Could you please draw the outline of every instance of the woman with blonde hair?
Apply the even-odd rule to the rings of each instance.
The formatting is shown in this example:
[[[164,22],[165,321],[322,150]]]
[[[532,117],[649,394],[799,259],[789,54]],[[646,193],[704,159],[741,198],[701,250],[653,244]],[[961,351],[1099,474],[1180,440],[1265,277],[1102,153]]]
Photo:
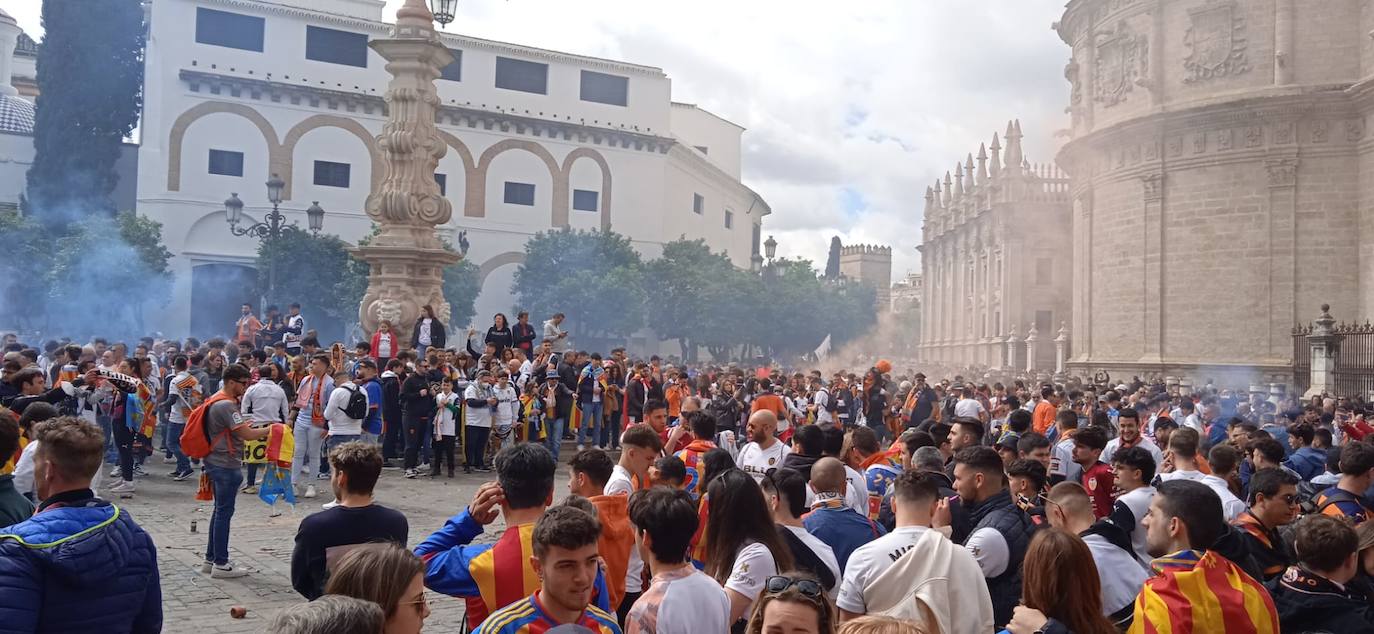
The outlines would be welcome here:
[[[1116,634],[1120,631],[1103,614],[1100,578],[1091,552],[1082,538],[1063,530],[1051,528],[1039,531],[1032,540],[1027,550],[1023,564],[1022,602],[1014,610],[1012,619],[1006,628],[1013,634],[1055,633],[1060,634]]]
[[[339,559],[334,565],[325,589],[325,595],[342,595],[373,602],[380,606],[385,616],[383,634],[418,634],[430,612],[424,586],[424,563],[408,549],[393,543],[376,543],[356,546]]]
[[[838,634],[929,634],[913,623],[886,616],[867,615],[844,622],[838,630]]]
[[[749,634],[835,634],[837,618],[835,610],[817,579],[803,572],[790,571],[781,575],[771,576],[765,580],[763,592],[755,603],[745,631]]]

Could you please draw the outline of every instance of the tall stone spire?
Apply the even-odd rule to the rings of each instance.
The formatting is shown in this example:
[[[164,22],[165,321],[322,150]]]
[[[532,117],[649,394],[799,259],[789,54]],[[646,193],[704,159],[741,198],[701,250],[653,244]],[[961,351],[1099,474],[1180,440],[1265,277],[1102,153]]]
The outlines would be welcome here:
[[[986,145],[980,143],[980,148],[977,156],[978,168],[978,184],[985,185],[989,178],[989,173],[987,163],[988,157]]]
[[[990,176],[996,178],[1000,176],[1002,171],[1001,148],[998,135],[995,131],[990,148],[991,152],[990,161]]]
[[[1023,166],[1024,158],[1021,145],[1021,134],[1018,123],[1009,122],[1007,128],[1006,135],[1007,143],[1005,161],[1007,171],[1014,175],[1018,175]]]
[[[950,206],[953,186],[953,182],[950,174],[947,170],[944,180],[944,185],[943,206],[947,208]]]
[[[965,190],[963,179],[964,169],[962,163],[957,163],[954,171],[955,179],[955,187],[953,197],[952,197],[955,202],[962,200]]]

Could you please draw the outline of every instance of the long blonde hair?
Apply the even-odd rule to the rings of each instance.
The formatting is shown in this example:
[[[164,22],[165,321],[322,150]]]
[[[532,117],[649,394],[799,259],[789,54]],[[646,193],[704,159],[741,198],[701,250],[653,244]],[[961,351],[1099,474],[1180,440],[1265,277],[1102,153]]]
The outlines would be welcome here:
[[[896,619],[892,617],[876,615],[867,615],[844,622],[838,630],[838,634],[934,634],[927,632],[913,623]]]
[[[393,616],[415,576],[424,573],[425,564],[410,550],[390,542],[368,544],[356,547],[341,557],[331,574],[325,589],[325,594],[337,594],[374,602],[381,607],[387,619]]]

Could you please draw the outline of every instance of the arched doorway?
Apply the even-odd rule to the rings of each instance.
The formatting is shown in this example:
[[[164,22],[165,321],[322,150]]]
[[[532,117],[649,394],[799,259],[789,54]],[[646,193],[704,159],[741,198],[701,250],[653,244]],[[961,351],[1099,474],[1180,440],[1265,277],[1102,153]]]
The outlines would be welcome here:
[[[191,335],[203,338],[218,336],[228,338],[232,337],[234,324],[240,315],[241,304],[245,302],[253,303],[256,311],[258,301],[257,294],[256,269],[242,264],[226,263],[204,263],[192,267],[191,312]]]

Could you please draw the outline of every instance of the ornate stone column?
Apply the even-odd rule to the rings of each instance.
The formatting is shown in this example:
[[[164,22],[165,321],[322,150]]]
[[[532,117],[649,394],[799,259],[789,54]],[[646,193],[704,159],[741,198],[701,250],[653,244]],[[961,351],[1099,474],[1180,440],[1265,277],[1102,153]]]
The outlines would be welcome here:
[[[1026,355],[1026,360],[1025,369],[1028,374],[1033,373],[1035,369],[1035,363],[1036,349],[1039,339],[1037,327],[1032,323],[1029,328],[1025,341]]]
[[[1055,381],[1062,382],[1065,372],[1066,354],[1066,350],[1069,337],[1067,327],[1065,323],[1061,321],[1061,326],[1054,341],[1056,357],[1055,372]]]
[[[1017,335],[1015,323],[1010,326],[1009,332],[1005,339],[1006,353],[1006,362],[1005,366],[1010,374],[1016,372],[1016,349],[1020,341]]]
[[[1303,396],[1304,401],[1313,397],[1334,392],[1337,367],[1337,358],[1343,337],[1334,332],[1335,319],[1329,314],[1329,305],[1323,304],[1321,308],[1322,312],[1318,319],[1313,322],[1313,329],[1307,338],[1310,348],[1311,357],[1310,368],[1310,387]]]
[[[431,304],[440,320],[448,323],[450,308],[442,293],[443,268],[461,259],[459,255],[444,248],[434,228],[451,220],[452,206],[441,194],[434,178],[435,168],[448,149],[434,122],[439,102],[434,82],[453,57],[435,33],[432,14],[423,0],[407,0],[399,10],[390,38],[373,40],[368,45],[387,60],[386,69],[392,76],[385,98],[389,116],[376,142],[383,156],[384,176],[377,189],[370,193],[364,206],[368,216],[379,225],[379,234],[368,244],[352,251],[371,266],[367,290],[360,306],[360,320],[366,332],[373,332],[382,319],[390,320],[403,344],[409,344],[410,326],[420,315],[421,306]]]

